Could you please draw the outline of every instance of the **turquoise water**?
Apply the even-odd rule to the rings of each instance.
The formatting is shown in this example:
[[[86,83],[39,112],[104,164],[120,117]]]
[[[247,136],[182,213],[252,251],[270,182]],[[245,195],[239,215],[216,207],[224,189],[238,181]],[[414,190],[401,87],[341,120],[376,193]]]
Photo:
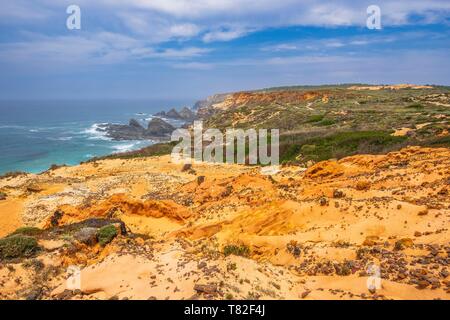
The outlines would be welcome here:
[[[74,165],[93,157],[133,150],[152,144],[152,141],[112,141],[94,129],[97,124],[104,123],[127,123],[130,118],[135,118],[144,121],[156,112],[186,105],[192,105],[192,101],[164,101],[160,100],[148,101],[124,101],[0,101],[0,174],[11,171],[22,171],[36,173],[46,170],[53,164],[61,164]]]

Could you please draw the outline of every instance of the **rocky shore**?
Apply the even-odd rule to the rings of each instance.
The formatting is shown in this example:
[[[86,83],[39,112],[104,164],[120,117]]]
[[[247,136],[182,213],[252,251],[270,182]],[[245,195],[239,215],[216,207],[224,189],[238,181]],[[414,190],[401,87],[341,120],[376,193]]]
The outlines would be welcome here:
[[[110,124],[104,124],[98,126],[97,130],[105,132],[108,137],[114,140],[147,140],[166,141],[170,139],[170,135],[175,129],[175,127],[161,119],[157,118],[152,118],[145,129],[137,120],[133,119],[130,120],[128,125]]]

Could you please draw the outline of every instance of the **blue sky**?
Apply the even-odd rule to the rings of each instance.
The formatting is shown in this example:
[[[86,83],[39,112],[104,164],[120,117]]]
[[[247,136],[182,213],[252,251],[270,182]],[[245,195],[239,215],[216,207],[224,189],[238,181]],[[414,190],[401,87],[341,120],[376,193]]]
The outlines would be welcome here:
[[[450,85],[450,0],[315,1],[309,0],[107,0],[0,0],[0,99],[153,99],[198,99],[216,93],[276,86],[345,83],[406,83]],[[66,25],[66,7],[76,3],[81,9],[81,30],[67,30]],[[373,3],[381,8],[382,30],[370,30],[366,27],[367,7]]]

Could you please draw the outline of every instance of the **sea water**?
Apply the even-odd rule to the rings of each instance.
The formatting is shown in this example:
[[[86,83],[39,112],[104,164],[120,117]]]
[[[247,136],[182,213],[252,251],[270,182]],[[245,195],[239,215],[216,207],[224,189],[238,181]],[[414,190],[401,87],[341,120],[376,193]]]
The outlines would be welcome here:
[[[94,101],[0,101],[0,174],[12,171],[22,171],[36,173],[46,170],[53,164],[63,165],[61,164],[74,165],[93,157],[134,150],[150,145],[154,141],[113,141],[96,129],[99,124],[108,123],[127,124],[130,118],[140,120],[143,124],[151,118],[152,114],[162,110],[166,111],[173,107],[189,106],[194,102],[187,100],[183,101],[153,100],[144,101],[126,100],[96,100]]]

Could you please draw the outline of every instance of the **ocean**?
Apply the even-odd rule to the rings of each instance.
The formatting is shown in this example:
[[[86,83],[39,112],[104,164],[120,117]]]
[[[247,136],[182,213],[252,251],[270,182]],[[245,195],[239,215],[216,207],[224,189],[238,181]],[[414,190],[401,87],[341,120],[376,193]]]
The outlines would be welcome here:
[[[192,106],[194,101],[182,101],[154,100],[146,101],[124,100],[104,101],[97,100],[93,101],[0,101],[0,174],[13,171],[23,171],[33,173],[37,173],[47,170],[52,164],[63,165],[76,165],[93,157],[134,150],[150,145],[153,141],[113,141],[95,129],[97,125],[103,123],[110,123],[127,124],[130,118],[134,118],[144,122],[150,118],[152,114],[162,110],[166,111],[173,107]]]

